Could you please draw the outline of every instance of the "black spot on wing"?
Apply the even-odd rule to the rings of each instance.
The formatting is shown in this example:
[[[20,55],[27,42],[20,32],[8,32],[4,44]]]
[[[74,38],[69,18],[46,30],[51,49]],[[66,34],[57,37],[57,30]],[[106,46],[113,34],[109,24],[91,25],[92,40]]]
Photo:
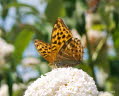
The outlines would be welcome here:
[[[59,40],[62,38],[60,37],[56,38]]]
[[[53,31],[57,30],[57,28],[54,28]]]
[[[64,28],[63,31],[66,31]]]
[[[56,34],[59,35],[59,33]]]
[[[53,44],[57,44],[57,41],[54,41]]]
[[[41,48],[38,50],[41,51],[43,49]]]
[[[58,45],[61,45],[61,42],[58,42]]]
[[[67,36],[63,35],[62,38],[65,38]]]
[[[59,34],[62,35],[64,33],[62,32]]]
[[[57,24],[57,27],[60,28],[60,26],[61,25]]]

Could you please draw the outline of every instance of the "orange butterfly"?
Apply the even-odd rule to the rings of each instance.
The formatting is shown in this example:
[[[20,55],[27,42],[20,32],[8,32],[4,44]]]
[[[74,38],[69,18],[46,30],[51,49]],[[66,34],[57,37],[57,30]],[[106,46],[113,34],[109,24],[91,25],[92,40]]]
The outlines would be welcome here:
[[[56,20],[56,24],[55,22],[54,27],[52,31],[51,42],[51,44],[45,43],[40,40],[35,40],[35,45],[38,51],[50,64],[50,66],[61,67],[75,66],[75,65],[79,64],[82,58],[83,54],[83,46],[81,45],[81,41],[78,39],[77,38],[73,38],[71,31],[69,30],[67,26],[66,26],[61,18],[59,18]]]

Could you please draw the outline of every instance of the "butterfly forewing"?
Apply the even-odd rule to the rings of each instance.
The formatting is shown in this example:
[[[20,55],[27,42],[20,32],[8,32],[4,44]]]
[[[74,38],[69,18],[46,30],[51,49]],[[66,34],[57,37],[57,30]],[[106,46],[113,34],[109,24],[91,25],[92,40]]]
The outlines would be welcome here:
[[[51,43],[52,49],[52,54],[55,60],[56,56],[61,48],[65,43],[66,42],[71,38],[72,38],[72,33],[71,32],[64,23],[62,19],[58,18],[56,22],[52,31]]]
[[[38,51],[48,62],[52,62],[51,49],[51,45],[47,43],[42,42],[44,41],[39,40],[35,40],[35,45]]]

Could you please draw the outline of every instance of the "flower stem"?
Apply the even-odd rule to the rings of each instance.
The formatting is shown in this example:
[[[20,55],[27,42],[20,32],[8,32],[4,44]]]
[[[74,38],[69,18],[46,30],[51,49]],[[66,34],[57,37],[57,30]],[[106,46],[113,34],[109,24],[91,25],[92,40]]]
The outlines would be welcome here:
[[[92,75],[94,79],[97,86],[98,89],[98,84],[96,78],[96,76],[94,70],[94,63],[92,59],[92,57],[90,45],[89,40],[87,35],[87,31],[86,34],[87,47],[89,56],[89,64],[91,68],[92,72]]]

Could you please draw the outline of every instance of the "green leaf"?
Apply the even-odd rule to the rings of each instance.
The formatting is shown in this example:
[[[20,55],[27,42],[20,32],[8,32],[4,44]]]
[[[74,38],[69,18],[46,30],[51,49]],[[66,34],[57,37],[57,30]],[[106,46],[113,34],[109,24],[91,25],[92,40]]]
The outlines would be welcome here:
[[[105,91],[111,92],[113,95],[114,96],[118,96],[119,94],[119,78],[114,76],[111,77],[110,76],[106,82],[105,87]]]
[[[2,19],[5,19],[8,16],[8,13],[9,13],[9,9],[5,7],[9,4],[14,1],[13,0],[0,0],[1,9],[0,9],[0,15],[2,17]],[[2,10],[1,10],[2,9]]]
[[[92,76],[92,72],[90,66],[85,64],[86,65],[82,64],[80,64],[74,67],[81,69],[86,72],[90,75]]]
[[[97,30],[101,31],[99,30],[103,30],[107,27],[103,24],[96,24],[92,26],[92,29]]]
[[[8,86],[8,88],[9,96],[12,96],[13,92],[12,87],[13,87],[13,83],[12,74],[9,70],[9,72],[6,72],[6,82]]]
[[[116,51],[116,55],[119,56],[119,28],[118,28],[114,30],[116,31],[115,32],[114,31],[112,35],[114,42],[114,46]]]
[[[54,22],[58,17],[62,17],[65,16],[65,10],[62,0],[50,0],[48,3],[46,10],[46,15],[51,22]]]
[[[76,9],[76,1],[78,0],[70,0],[70,1],[68,0],[64,0],[65,6],[64,4],[66,12],[66,13],[68,17],[72,17],[73,16]]]
[[[20,62],[19,61],[22,57],[22,55],[26,47],[27,47],[31,40],[33,36],[33,31],[32,30],[24,29],[24,30],[20,32],[15,41],[15,45],[14,43],[15,47],[15,51],[14,54],[16,61],[16,62]]]
[[[114,60],[110,62],[110,74],[113,76],[117,76],[118,78],[119,74],[119,60]]]

